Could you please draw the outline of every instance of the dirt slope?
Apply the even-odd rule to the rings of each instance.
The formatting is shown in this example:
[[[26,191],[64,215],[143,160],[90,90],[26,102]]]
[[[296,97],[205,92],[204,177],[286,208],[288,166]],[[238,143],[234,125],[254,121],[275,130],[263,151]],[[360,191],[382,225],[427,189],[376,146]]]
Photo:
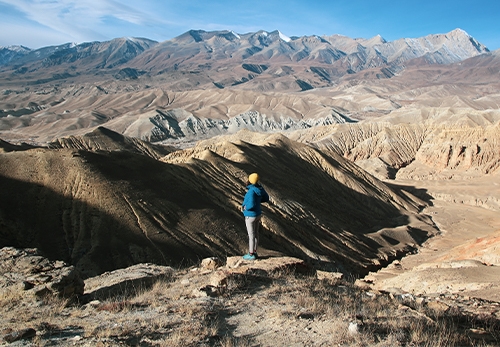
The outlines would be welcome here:
[[[75,265],[87,276],[141,262],[151,262],[176,266],[195,262],[204,257],[215,255],[224,256],[242,254],[246,249],[247,237],[238,207],[245,192],[243,183],[249,172],[258,171],[275,204],[264,207],[262,254],[284,254],[298,256],[325,268],[363,273],[407,251],[433,233],[432,222],[416,213],[425,203],[407,194],[391,189],[352,163],[337,155],[327,154],[311,147],[288,140],[282,136],[266,138],[248,132],[240,137],[256,138],[260,145],[221,139],[188,150],[173,152],[160,161],[127,150],[94,152],[82,149],[34,149],[0,154],[0,181],[2,196],[0,208],[1,244],[19,247],[38,247],[51,258],[65,260]]]

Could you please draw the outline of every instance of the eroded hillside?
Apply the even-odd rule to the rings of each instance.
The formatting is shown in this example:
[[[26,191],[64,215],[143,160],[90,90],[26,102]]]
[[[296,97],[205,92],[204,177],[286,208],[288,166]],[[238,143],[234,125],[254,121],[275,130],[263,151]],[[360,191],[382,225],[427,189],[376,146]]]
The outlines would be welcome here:
[[[493,111],[488,112],[471,112],[467,114],[455,114],[453,121],[445,114],[439,114],[435,117],[426,117],[420,122],[411,123],[412,114],[396,120],[389,116],[375,121],[352,124],[342,124],[318,129],[297,131],[288,136],[298,141],[314,144],[319,148],[336,152],[353,161],[381,179],[392,178],[422,180],[451,179],[451,178],[464,179],[477,178],[498,173],[500,166],[500,113]]]
[[[245,252],[247,237],[239,208],[245,189],[243,185],[248,173],[258,171],[274,203],[265,206],[261,245],[264,255],[283,254],[298,256],[320,267],[342,271],[362,273],[412,249],[435,231],[430,220],[417,214],[424,202],[396,188],[392,189],[341,156],[292,141],[280,135],[266,136],[248,132],[239,134],[233,138],[217,138],[190,149],[172,152],[158,161],[147,155],[124,149],[109,151],[109,141],[121,137],[101,131],[92,135],[93,142],[102,135],[107,145],[81,147],[86,138],[60,141],[69,147],[75,143],[77,148],[51,149],[41,148],[1,153],[1,190],[6,198],[1,199],[1,246],[38,247],[48,256],[75,264],[87,277],[109,270],[143,262],[173,265],[186,265],[208,256],[238,255]]]

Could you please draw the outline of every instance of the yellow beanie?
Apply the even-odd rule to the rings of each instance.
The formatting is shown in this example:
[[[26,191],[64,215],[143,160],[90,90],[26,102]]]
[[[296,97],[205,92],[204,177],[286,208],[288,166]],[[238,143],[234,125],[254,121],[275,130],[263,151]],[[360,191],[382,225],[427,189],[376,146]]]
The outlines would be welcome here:
[[[253,173],[249,175],[248,180],[251,184],[256,184],[259,180],[259,175],[257,173]]]

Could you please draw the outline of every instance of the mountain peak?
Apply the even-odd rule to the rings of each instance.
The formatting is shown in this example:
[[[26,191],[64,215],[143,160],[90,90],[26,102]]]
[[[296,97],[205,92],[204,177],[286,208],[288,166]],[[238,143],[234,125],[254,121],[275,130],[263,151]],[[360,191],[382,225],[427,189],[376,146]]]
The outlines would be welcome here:
[[[482,53],[489,52],[489,49],[484,45],[479,42],[465,31],[463,29],[457,28],[456,28],[445,35],[446,38],[456,41],[469,42],[479,54]]]
[[[458,28],[456,28],[448,33],[448,35],[452,35],[463,36],[471,37],[465,30]]]
[[[194,42],[201,42],[209,40],[215,37],[219,37],[229,41],[233,41],[241,39],[240,35],[231,30],[212,31],[198,30],[189,30],[189,31],[173,39],[179,41],[190,41],[194,40]]]
[[[291,38],[285,35],[280,31],[278,30],[274,30],[274,31],[267,33],[269,32],[264,32],[268,35],[273,39],[278,38],[283,41],[288,42],[292,41],[291,40]]]

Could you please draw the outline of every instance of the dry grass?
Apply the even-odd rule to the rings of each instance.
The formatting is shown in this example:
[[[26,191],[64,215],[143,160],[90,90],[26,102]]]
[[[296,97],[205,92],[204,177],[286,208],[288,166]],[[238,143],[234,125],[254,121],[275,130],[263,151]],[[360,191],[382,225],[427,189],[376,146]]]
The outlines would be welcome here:
[[[3,328],[12,330],[31,327],[37,330],[37,335],[31,343],[37,346],[53,345],[150,346],[285,346],[292,345],[331,346],[494,346],[500,344],[499,327],[498,321],[465,318],[457,311],[452,310],[445,315],[430,311],[426,307],[409,302],[404,304],[385,295],[370,295],[348,283],[335,284],[327,281],[320,281],[310,276],[297,276],[287,273],[267,277],[249,276],[228,287],[221,297],[197,297],[190,294],[196,285],[193,278],[190,286],[180,279],[156,283],[151,289],[138,291],[133,297],[117,297],[98,303],[68,306],[68,302],[55,298],[30,303],[12,293],[1,293],[0,300]],[[489,333],[489,339],[473,339],[467,332],[469,328],[480,328]],[[358,329],[351,334],[348,327],[355,323]]]

